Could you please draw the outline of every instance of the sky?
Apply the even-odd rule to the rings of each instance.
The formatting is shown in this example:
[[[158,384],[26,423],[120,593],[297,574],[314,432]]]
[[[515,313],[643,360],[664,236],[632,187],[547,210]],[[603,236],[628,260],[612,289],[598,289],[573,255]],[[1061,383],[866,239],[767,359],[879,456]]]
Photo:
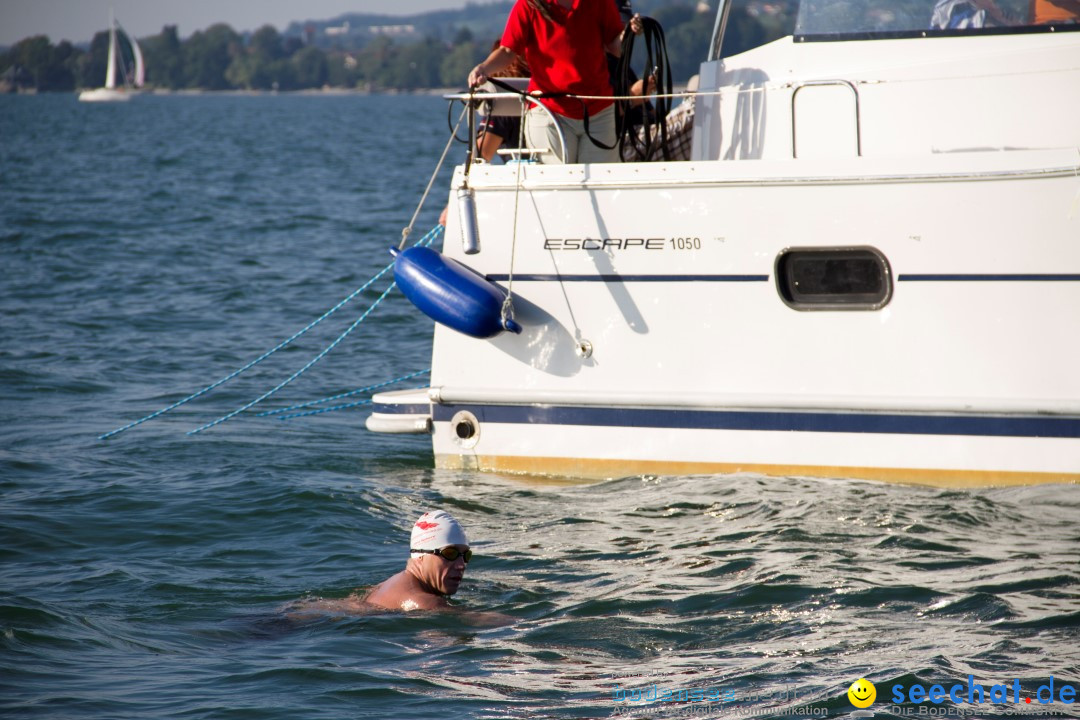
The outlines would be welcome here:
[[[0,0],[0,46],[9,46],[26,37],[45,34],[54,44],[66,39],[74,43],[89,42],[95,32],[107,29],[110,5],[124,29],[138,38],[159,33],[165,24],[177,25],[181,39],[221,21],[238,31],[253,30],[268,23],[283,31],[291,21],[330,19],[349,12],[406,15],[434,10],[465,7],[466,0],[276,0]]]

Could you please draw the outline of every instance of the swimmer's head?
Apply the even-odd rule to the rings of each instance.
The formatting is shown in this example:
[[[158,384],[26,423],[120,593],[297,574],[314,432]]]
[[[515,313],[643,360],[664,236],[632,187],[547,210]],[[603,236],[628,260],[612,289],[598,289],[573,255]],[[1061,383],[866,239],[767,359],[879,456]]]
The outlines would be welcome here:
[[[462,580],[470,555],[467,537],[461,525],[446,511],[433,511],[424,514],[415,523],[411,533],[409,569],[415,577],[437,594],[447,596],[455,594]]]
[[[410,544],[411,550],[436,550],[453,545],[468,546],[468,541],[465,533],[459,522],[445,511],[439,510],[424,513],[416,522],[412,528]],[[424,553],[412,552],[410,557],[419,558]]]

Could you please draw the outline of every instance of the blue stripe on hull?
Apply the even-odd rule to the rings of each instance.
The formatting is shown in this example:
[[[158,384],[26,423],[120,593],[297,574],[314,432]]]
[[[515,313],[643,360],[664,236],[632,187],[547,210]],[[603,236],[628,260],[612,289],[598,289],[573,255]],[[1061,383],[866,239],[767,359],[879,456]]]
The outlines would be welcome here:
[[[526,281],[533,282],[602,282],[606,283],[623,282],[669,282],[673,283],[688,282],[767,282],[769,275],[692,275],[626,274],[514,274],[513,279],[520,282]],[[489,281],[504,282],[510,279],[509,274],[489,274],[485,276]]]
[[[469,410],[482,422],[589,426],[766,431],[869,433],[913,435],[943,435],[1008,437],[1080,438],[1080,417],[931,415],[841,412],[737,411],[606,407],[479,405],[433,405],[434,421],[449,421],[457,411]],[[377,407],[375,412],[387,412]]]
[[[531,282],[600,282],[604,283],[623,282],[723,282],[727,283],[768,282],[770,275],[742,274],[713,275],[673,274],[537,274],[521,273],[513,276],[514,281]],[[962,274],[956,273],[934,274],[904,273],[897,276],[897,282],[1080,282],[1080,274]],[[487,274],[486,279],[495,282],[506,282],[511,277],[507,274]]]
[[[899,274],[898,281],[945,282],[1069,282],[1080,281],[1080,274],[913,274]]]

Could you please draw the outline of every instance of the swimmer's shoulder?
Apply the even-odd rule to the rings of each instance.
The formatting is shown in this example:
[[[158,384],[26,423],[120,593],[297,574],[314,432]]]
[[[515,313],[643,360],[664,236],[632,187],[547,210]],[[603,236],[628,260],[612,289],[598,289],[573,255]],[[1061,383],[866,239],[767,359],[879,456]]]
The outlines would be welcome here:
[[[401,573],[374,587],[362,597],[362,601],[369,605],[389,610],[395,610],[407,612],[417,610],[438,610],[450,607],[448,601],[443,597],[426,591],[418,586],[407,573]]]
[[[359,594],[355,593],[344,598],[337,599],[319,598],[309,598],[293,602],[283,608],[283,612],[288,618],[301,621],[327,617],[376,614],[384,611],[383,609],[366,603]]]

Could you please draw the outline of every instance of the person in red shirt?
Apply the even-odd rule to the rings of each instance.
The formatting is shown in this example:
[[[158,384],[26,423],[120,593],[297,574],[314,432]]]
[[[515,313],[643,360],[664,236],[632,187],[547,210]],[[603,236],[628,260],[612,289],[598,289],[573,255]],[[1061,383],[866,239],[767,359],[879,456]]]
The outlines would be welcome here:
[[[617,162],[614,100],[605,53],[620,56],[624,27],[613,0],[517,0],[510,13],[499,47],[469,74],[469,87],[475,87],[510,64],[517,57],[523,57],[532,72],[528,92],[563,93],[594,97],[586,100],[569,97],[540,98],[541,102],[554,116],[534,108],[527,113],[525,134],[531,147],[552,149],[540,155],[540,161],[547,163]],[[558,122],[566,142],[566,158],[558,158],[559,140],[553,122]],[[634,15],[629,26],[636,35],[644,30],[639,15]],[[599,147],[588,135],[609,148]],[[588,133],[584,130],[587,113]]]

